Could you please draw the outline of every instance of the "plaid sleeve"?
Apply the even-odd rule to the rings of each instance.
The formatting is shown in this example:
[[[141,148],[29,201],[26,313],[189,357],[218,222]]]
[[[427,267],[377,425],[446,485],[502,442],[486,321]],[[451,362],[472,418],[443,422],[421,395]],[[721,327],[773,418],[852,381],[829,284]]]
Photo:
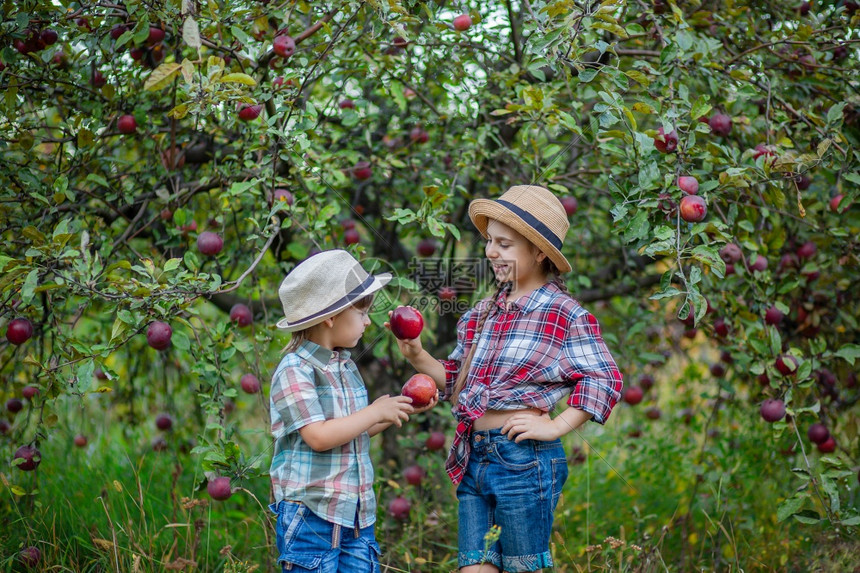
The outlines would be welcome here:
[[[279,370],[273,378],[270,399],[275,410],[283,423],[283,431],[287,433],[294,432],[311,423],[326,420],[315,383],[312,367],[303,368],[298,365],[287,365]],[[310,368],[310,372],[305,371]]]
[[[592,414],[592,420],[601,424],[605,423],[619,398],[622,386],[622,376],[602,337],[599,325],[594,316],[580,308],[580,312],[573,317],[569,325],[569,333],[565,342],[563,354],[563,367],[574,387],[566,404]]]
[[[465,353],[465,343],[468,338],[469,326],[474,332],[474,325],[470,325],[470,320],[473,313],[474,309],[470,309],[459,318],[457,325],[457,344],[446,360],[439,360],[445,370],[446,380],[444,396],[439,399],[443,401],[447,400],[451,397],[454,385],[459,374],[462,363]]]

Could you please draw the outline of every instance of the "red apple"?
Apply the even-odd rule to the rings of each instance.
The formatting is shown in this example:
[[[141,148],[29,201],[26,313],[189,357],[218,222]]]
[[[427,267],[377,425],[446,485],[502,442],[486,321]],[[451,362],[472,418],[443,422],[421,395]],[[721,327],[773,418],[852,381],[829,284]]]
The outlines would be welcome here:
[[[776,153],[773,148],[767,145],[761,143],[756,145],[754,150],[753,157],[754,161],[761,157],[765,157],[765,163],[766,163],[772,166],[776,160]]]
[[[645,374],[640,377],[639,381],[639,385],[642,389],[642,390],[646,392],[654,386],[655,382],[654,378],[650,374]]]
[[[831,453],[835,451],[836,447],[836,442],[832,436],[828,436],[828,437],[824,442],[817,444],[819,451],[823,453]]]
[[[126,24],[118,24],[111,28],[109,35],[114,40],[118,40],[122,35],[128,28]]]
[[[4,418],[0,418],[0,435],[4,435],[8,433],[11,428],[11,424],[5,419]]]
[[[230,320],[239,327],[247,327],[252,323],[253,319],[252,313],[248,306],[241,303],[237,303],[231,307],[229,315]]]
[[[712,376],[716,378],[722,378],[726,373],[726,369],[721,363],[715,363],[710,366],[709,370]]]
[[[45,45],[48,46],[52,45],[57,42],[58,38],[58,34],[54,29],[47,29],[42,30],[39,36],[40,41]]]
[[[648,419],[653,420],[657,420],[661,418],[662,414],[661,410],[657,406],[653,406],[646,409],[645,414]]]
[[[409,136],[411,141],[418,144],[425,143],[429,140],[429,135],[421,126],[416,126],[410,131]]]
[[[23,402],[18,398],[13,397],[7,400],[5,404],[6,410],[14,414],[20,412],[23,408]]]
[[[208,231],[200,233],[197,239],[197,247],[201,254],[212,256],[216,255],[223,249],[223,239],[218,234]]]
[[[340,101],[338,105],[340,109],[355,109],[355,105],[353,101],[353,100],[347,98]]]
[[[794,179],[797,189],[802,191],[808,189],[811,185],[812,180],[806,173],[795,176]]]
[[[294,54],[296,47],[295,41],[291,36],[285,35],[279,35],[274,38],[273,43],[273,50],[276,54],[285,59],[289,58]]]
[[[441,450],[445,445],[445,437],[444,433],[436,431],[432,431],[428,437],[425,442],[425,446],[426,446],[428,450],[435,451]]]
[[[399,306],[392,313],[389,321],[391,330],[395,337],[402,340],[410,340],[418,338],[424,326],[423,315],[416,309],[409,306]]]
[[[842,206],[841,203],[845,195],[840,193],[831,198],[829,202],[829,206],[831,211],[835,213],[840,213],[845,210],[845,206]]]
[[[41,560],[41,552],[36,546],[28,546],[21,550],[18,556],[19,561],[27,568],[36,568]]]
[[[722,136],[727,136],[731,131],[732,125],[731,118],[727,115],[720,113],[716,113],[709,119],[708,123],[713,133]]]
[[[429,405],[438,393],[435,381],[429,376],[425,374],[419,373],[410,377],[401,389],[401,394],[412,399],[412,406],[419,408]]]
[[[438,294],[438,298],[441,300],[449,301],[457,299],[457,292],[455,288],[450,286],[444,286],[439,289]]]
[[[807,433],[810,440],[811,441],[816,444],[820,444],[826,441],[830,438],[829,432],[825,425],[820,423],[813,423],[809,428]]]
[[[658,128],[658,135],[654,137],[654,144],[656,149],[662,153],[672,153],[677,149],[678,141],[677,132],[673,129],[669,134],[665,134],[663,127]]]
[[[749,266],[750,271],[763,271],[767,269],[768,265],[768,261],[763,255],[757,254],[755,259]]]
[[[765,314],[765,320],[766,324],[771,325],[778,325],[782,321],[784,317],[784,313],[775,306],[771,306],[773,307],[768,308]]]
[[[640,403],[644,397],[644,393],[642,389],[633,385],[632,387],[626,388],[622,393],[622,397],[623,401],[630,405],[636,405]]]
[[[153,348],[157,350],[163,350],[170,346],[170,343],[172,335],[172,329],[169,324],[159,321],[154,321],[148,326],[146,335],[148,344]]]
[[[354,229],[348,229],[344,231],[344,241],[346,245],[356,244],[360,242],[360,236],[357,230],[353,228]]]
[[[30,400],[39,393],[39,389],[36,387],[28,385],[22,389],[22,394],[24,398]]]
[[[354,166],[351,171],[354,178],[361,181],[366,180],[371,178],[372,174],[372,169],[369,162],[365,161],[359,161]]]
[[[217,477],[209,481],[207,485],[207,491],[211,498],[215,500],[222,501],[229,499],[232,494],[230,478],[225,476]]]
[[[128,115],[122,115],[117,121],[117,128],[120,133],[125,134],[131,134],[136,132],[137,126],[136,120],[134,116],[126,114]]]
[[[435,239],[431,238],[427,238],[420,240],[417,246],[417,252],[420,256],[425,257],[430,257],[435,253],[437,246]]]
[[[355,227],[355,221],[350,218],[346,218],[340,221],[340,223],[341,227],[345,230],[354,229]]]
[[[157,416],[155,421],[156,427],[160,430],[164,431],[168,431],[172,429],[173,423],[172,417],[169,414],[163,413]]]
[[[103,74],[100,71],[96,70],[91,73],[91,84],[96,88],[101,88],[106,84],[106,80]]]
[[[411,504],[409,500],[403,497],[398,496],[389,503],[388,510],[389,514],[396,520],[401,521],[408,519],[411,508]]]
[[[699,184],[696,178],[692,176],[679,176],[677,183],[679,188],[685,193],[692,195],[696,195],[699,188]]]
[[[576,198],[571,196],[565,196],[560,200],[568,217],[572,216],[577,212],[578,208],[578,202]]]
[[[164,40],[165,34],[164,30],[162,28],[155,26],[150,26],[149,33],[146,44],[149,46],[153,46]]]
[[[765,421],[773,423],[783,418],[786,413],[785,405],[783,401],[778,399],[767,399],[762,404],[760,410],[760,414]]]
[[[733,243],[729,243],[720,249],[719,254],[723,261],[729,264],[737,263],[742,257],[742,252],[739,246]]]
[[[15,460],[20,459],[24,461],[17,465],[17,468],[23,471],[32,471],[37,468],[41,461],[41,453],[35,446],[26,445],[18,448],[13,456]]]
[[[244,105],[239,109],[238,116],[240,120],[245,121],[252,121],[258,118],[262,110],[263,106],[260,104],[256,105]]]
[[[30,321],[25,318],[15,318],[7,325],[6,338],[11,344],[18,345],[22,344],[32,337],[33,331],[33,327]]]
[[[719,337],[724,338],[728,336],[729,332],[729,325],[726,323],[724,318],[721,317],[714,320],[713,323],[714,331]]]
[[[243,391],[249,394],[255,394],[261,391],[261,383],[255,375],[249,373],[242,376],[240,380],[240,385]]]
[[[782,354],[775,359],[775,366],[778,372],[784,376],[792,376],[796,373],[798,366],[798,360],[793,355],[787,354]]]
[[[294,197],[292,193],[286,189],[282,188],[276,188],[273,193],[273,202],[284,201],[288,205],[292,206],[294,202]]]
[[[413,465],[406,468],[403,473],[404,477],[409,484],[415,486],[420,485],[422,481],[426,474],[425,470],[421,466],[417,465]]]
[[[808,259],[812,258],[815,254],[817,250],[816,244],[811,241],[807,241],[797,249],[796,254],[801,259]]]
[[[707,206],[704,199],[697,195],[685,195],[680,202],[680,215],[682,219],[688,222],[698,222],[703,220],[707,213]]]
[[[88,442],[88,438],[83,434],[79,434],[74,437],[74,445],[79,448],[82,448],[86,446]]]
[[[471,16],[468,14],[461,14],[454,18],[453,22],[453,26],[456,31],[461,32],[468,30],[471,26],[473,22]]]

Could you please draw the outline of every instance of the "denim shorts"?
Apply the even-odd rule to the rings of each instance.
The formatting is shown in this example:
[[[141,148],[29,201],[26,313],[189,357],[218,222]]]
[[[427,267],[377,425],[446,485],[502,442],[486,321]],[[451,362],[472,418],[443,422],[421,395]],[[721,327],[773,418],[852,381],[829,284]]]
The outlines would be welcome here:
[[[501,433],[499,429],[483,431],[472,431],[472,449],[464,477],[457,490],[459,505],[459,538],[458,561],[460,567],[486,563],[508,572],[528,572],[553,565],[549,547],[554,511],[568,473],[566,456],[560,440],[548,441],[524,440],[518,444]],[[498,526],[498,540],[492,540],[487,534],[493,526]]]
[[[279,555],[278,560],[283,572],[318,573],[356,572],[361,573],[380,573],[379,547],[375,538],[373,525],[364,528],[346,527],[332,523],[318,516],[302,503],[289,501],[280,501],[268,507],[277,515],[276,530],[276,542]]]

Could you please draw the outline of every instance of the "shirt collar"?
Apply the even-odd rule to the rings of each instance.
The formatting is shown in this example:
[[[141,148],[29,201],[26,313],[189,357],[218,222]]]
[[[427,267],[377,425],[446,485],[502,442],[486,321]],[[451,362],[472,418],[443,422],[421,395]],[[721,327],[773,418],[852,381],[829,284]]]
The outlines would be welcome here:
[[[544,305],[560,292],[559,287],[554,283],[548,282],[531,292],[528,296],[519,298],[517,302],[514,302],[510,305],[512,310],[520,310],[525,313],[530,312]],[[511,289],[510,283],[504,287],[498,299],[498,306],[504,307]]]
[[[348,360],[350,356],[350,352],[346,350],[333,351],[309,340],[305,340],[301,342],[296,350],[296,353],[312,362],[317,363],[321,368],[335,362]]]

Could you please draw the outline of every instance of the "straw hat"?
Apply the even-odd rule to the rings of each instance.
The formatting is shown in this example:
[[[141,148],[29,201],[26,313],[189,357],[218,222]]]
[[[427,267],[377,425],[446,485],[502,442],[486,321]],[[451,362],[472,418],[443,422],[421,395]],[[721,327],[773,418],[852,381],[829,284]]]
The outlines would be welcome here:
[[[566,213],[559,199],[548,189],[533,185],[519,185],[509,188],[498,200],[476,199],[471,202],[469,208],[469,216],[481,235],[487,237],[488,219],[494,219],[516,230],[538,248],[553,262],[560,272],[569,272],[572,267],[560,251],[569,226]]]
[[[384,287],[392,278],[390,273],[385,273],[374,276],[367,273],[356,259],[345,250],[331,250],[316,254],[297,265],[284,279],[279,288],[279,297],[283,306],[285,317],[277,323],[277,327],[290,332],[311,327],[337,314],[365,296],[373,293]]]

